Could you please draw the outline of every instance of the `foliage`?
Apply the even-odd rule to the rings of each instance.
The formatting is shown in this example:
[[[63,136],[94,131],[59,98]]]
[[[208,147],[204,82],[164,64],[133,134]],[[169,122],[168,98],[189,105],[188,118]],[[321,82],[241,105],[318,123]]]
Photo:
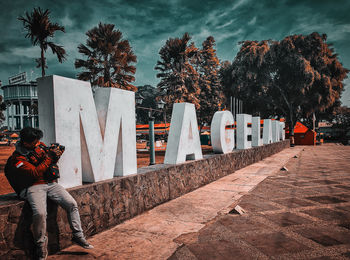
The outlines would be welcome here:
[[[62,46],[57,45],[49,40],[54,37],[56,31],[60,31],[65,32],[65,28],[57,23],[52,23],[49,16],[50,12],[48,9],[44,11],[40,8],[34,8],[33,12],[29,14],[28,12],[23,16],[18,17],[18,20],[22,21],[25,30],[27,31],[26,38],[30,38],[32,45],[35,46],[39,45],[41,52],[41,57],[35,61],[38,63],[38,67],[41,67],[42,71],[42,76],[45,77],[45,68],[47,68],[45,56],[45,53],[48,48],[52,49],[53,54],[56,54],[58,60],[61,64],[66,58],[66,53]]]
[[[135,91],[138,89],[130,83],[136,80],[134,76],[137,68],[131,63],[136,63],[137,59],[136,55],[133,52],[128,40],[122,39],[123,35],[119,30],[115,30],[115,25],[99,23],[98,25],[90,30],[86,34],[88,38],[85,45],[81,43],[78,47],[78,51],[82,54],[86,56],[86,60],[76,59],[75,64],[75,68],[83,68],[87,71],[80,72],[77,77],[81,80],[90,81],[93,86],[108,87],[112,87]]]
[[[337,107],[334,112],[333,115],[332,121],[335,125],[344,129],[349,129],[350,127],[350,108],[346,106],[340,106],[342,107]]]
[[[218,74],[221,86],[222,86],[224,94],[226,97],[233,96],[233,90],[234,90],[232,86],[232,70],[233,70],[231,62],[227,61],[224,61],[220,63],[219,74]],[[228,105],[229,100],[227,98],[226,101],[226,107],[229,107],[229,103]]]
[[[189,43],[191,38],[188,33],[185,33],[182,38],[172,38],[168,39],[163,47],[159,50],[160,57],[155,68],[158,72],[157,77],[161,79],[157,87],[159,90],[159,98],[166,102],[166,107],[168,110],[173,103],[184,102],[193,103],[197,109],[200,107],[200,101],[198,97],[200,92],[199,83],[199,74],[194,66],[198,64],[199,52],[193,42]]]
[[[338,112],[336,112],[339,107],[341,107],[341,102],[340,100],[336,100],[332,105],[323,111],[316,111],[315,114],[316,121],[315,119],[315,124],[316,128],[318,126],[318,122],[324,121],[332,123],[331,122],[333,121],[334,117],[334,115]],[[309,128],[312,128],[313,126],[313,116],[308,116],[310,117],[304,117],[301,119],[303,124]]]
[[[139,94],[144,98],[142,103],[141,105],[142,107],[151,108],[157,109],[156,97],[157,97],[158,92],[157,88],[153,87],[150,85],[146,85],[142,86],[139,86],[137,92]],[[149,115],[148,110],[141,109],[136,107],[137,121],[139,123],[148,124],[149,120]],[[157,112],[154,112],[153,115],[154,116],[156,121],[161,121],[162,123],[163,119],[162,115]]]
[[[200,126],[206,124],[210,125],[210,123],[215,112],[219,110],[224,108],[225,104],[225,97],[221,85],[219,75],[219,68],[220,64],[216,54],[214,37],[210,36],[202,43],[202,48],[200,51],[200,57],[198,65],[198,69],[200,73],[199,83],[200,91],[199,98],[200,106],[197,112]]]
[[[310,116],[313,112],[324,111],[339,99],[343,88],[343,81],[347,76],[348,70],[342,66],[330,44],[326,43],[327,37],[316,33],[308,35],[295,35],[289,36],[280,41],[246,41],[241,44],[241,48],[234,60],[232,66],[232,78],[227,87],[240,98],[244,100],[245,107],[250,113],[264,116],[273,115],[286,117],[292,130],[296,120]]]
[[[6,110],[6,105],[3,101],[3,96],[0,95],[0,125],[5,119],[5,115],[4,117],[3,111]]]

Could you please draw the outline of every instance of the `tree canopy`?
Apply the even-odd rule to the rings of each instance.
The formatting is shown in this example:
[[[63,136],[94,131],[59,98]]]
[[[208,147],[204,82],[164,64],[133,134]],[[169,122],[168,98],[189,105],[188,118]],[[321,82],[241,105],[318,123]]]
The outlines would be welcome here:
[[[210,124],[210,123],[215,112],[225,107],[225,97],[223,93],[223,89],[220,82],[219,73],[220,62],[216,55],[215,44],[214,37],[210,36],[202,43],[202,48],[200,51],[200,57],[199,61],[198,68],[200,74],[199,83],[200,91],[199,98],[200,106],[197,112],[199,120],[199,124],[202,126],[205,124]]]
[[[210,124],[213,114],[221,108],[225,108],[225,100],[219,74],[220,62],[216,55],[215,44],[214,37],[210,36],[202,43],[202,48],[198,49],[192,41],[190,44],[191,36],[186,32],[181,38],[172,38],[168,39],[165,45],[160,49],[160,59],[157,63],[155,69],[159,71],[157,75],[161,80],[157,87],[158,87],[161,98],[168,104],[172,104],[178,102],[186,102],[193,103],[197,110],[198,121],[200,126]]]
[[[121,31],[115,29],[115,25],[99,23],[98,25],[90,30],[86,34],[88,38],[85,45],[81,43],[78,47],[78,51],[86,57],[86,60],[80,59],[76,59],[75,64],[75,68],[83,68],[86,70],[79,73],[77,77],[81,80],[90,81],[93,86],[108,87],[112,87],[135,91],[138,89],[130,83],[136,80],[134,76],[137,68],[132,64],[137,62],[137,57],[133,52],[128,40],[124,39]]]
[[[350,126],[350,108],[346,106],[339,106],[341,107],[337,107],[332,114],[332,118],[331,122],[332,122],[336,125],[345,129],[349,130]]]
[[[226,82],[226,87],[228,91],[244,100],[245,108],[248,112],[265,116],[273,115],[286,117],[291,128],[293,129],[295,122],[301,118],[309,117],[313,112],[323,111],[334,104],[340,97],[343,87],[343,81],[347,76],[348,70],[340,63],[334,50],[327,42],[327,35],[320,35],[316,32],[309,35],[296,35],[288,36],[280,41],[265,40],[261,41],[245,41],[241,43],[241,47],[232,64],[232,75],[231,82]]]
[[[41,50],[41,54],[40,58],[36,59],[38,69],[40,66],[42,70],[42,77],[46,76],[45,75],[45,70],[47,67],[45,55],[46,50],[49,48],[52,50],[53,54],[56,54],[58,60],[61,64],[66,58],[66,52],[62,46],[57,45],[53,42],[49,40],[54,37],[56,31],[60,31],[65,32],[65,28],[57,23],[52,23],[49,16],[50,12],[48,9],[44,11],[40,8],[34,8],[33,12],[31,13],[26,12],[25,16],[18,17],[18,20],[22,21],[25,30],[27,31],[26,38],[30,38],[33,46],[39,45]]]
[[[174,103],[185,102],[193,103],[199,109],[199,100],[198,96],[200,92],[199,83],[199,74],[195,68],[195,64],[198,63],[199,53],[193,42],[189,43],[191,38],[188,33],[185,33],[182,38],[172,38],[168,39],[163,47],[159,50],[160,57],[155,68],[158,72],[157,77],[161,79],[160,83],[157,86],[161,98],[166,102],[166,106],[168,107]]]
[[[144,98],[141,105],[143,107],[157,109],[156,96],[157,98],[158,93],[158,89],[150,85],[146,85],[142,86],[138,86],[138,88],[137,93],[141,95]],[[139,109],[136,106],[137,122],[138,123],[143,123],[147,124],[149,121],[149,110]],[[156,112],[153,112],[152,116],[155,117],[156,122],[157,121],[162,121],[163,119],[162,115],[158,115],[160,114]]]

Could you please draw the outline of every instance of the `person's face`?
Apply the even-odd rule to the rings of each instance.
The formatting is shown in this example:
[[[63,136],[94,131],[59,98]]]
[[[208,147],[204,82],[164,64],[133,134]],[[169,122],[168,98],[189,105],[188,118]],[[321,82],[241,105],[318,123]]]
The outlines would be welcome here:
[[[37,139],[35,140],[34,141],[29,143],[27,142],[23,142],[23,146],[27,149],[30,150],[34,150],[36,146],[40,145],[39,144],[39,140]]]

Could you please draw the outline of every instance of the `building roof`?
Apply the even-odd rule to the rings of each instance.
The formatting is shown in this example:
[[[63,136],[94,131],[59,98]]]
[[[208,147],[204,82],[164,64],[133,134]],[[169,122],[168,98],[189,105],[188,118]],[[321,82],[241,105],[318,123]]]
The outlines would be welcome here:
[[[20,83],[14,84],[10,84],[1,86],[2,89],[10,87],[23,86],[37,86],[37,82],[35,81],[31,81],[29,82]]]
[[[305,133],[310,129],[306,127],[306,126],[299,122],[297,122],[294,129],[294,133]]]

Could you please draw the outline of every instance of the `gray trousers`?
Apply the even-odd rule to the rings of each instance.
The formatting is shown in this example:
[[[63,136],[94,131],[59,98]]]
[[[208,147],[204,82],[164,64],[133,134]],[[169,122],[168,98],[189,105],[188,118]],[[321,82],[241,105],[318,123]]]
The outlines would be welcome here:
[[[47,198],[48,198],[55,202],[63,208],[67,212],[67,216],[69,221],[70,227],[75,237],[84,237],[81,225],[80,216],[78,210],[77,204],[73,197],[60,185],[56,183],[49,183],[47,184],[43,184],[35,185],[21,191],[20,197],[28,201],[32,209],[33,213],[33,234],[35,242],[39,245],[44,243],[47,239],[46,234],[47,204]]]

